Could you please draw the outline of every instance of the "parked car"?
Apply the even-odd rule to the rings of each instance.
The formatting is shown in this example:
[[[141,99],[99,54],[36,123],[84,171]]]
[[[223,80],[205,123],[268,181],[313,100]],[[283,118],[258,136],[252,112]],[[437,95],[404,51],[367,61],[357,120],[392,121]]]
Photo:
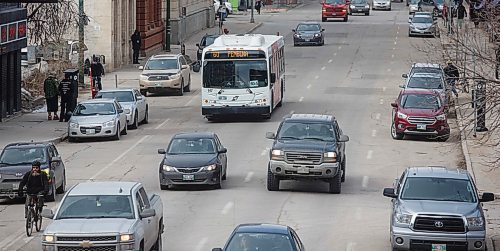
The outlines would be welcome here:
[[[93,99],[83,101],[78,104],[68,123],[68,140],[71,142],[81,138],[112,137],[116,140],[119,140],[121,135],[127,135],[127,119],[124,110],[118,101],[114,99]]]
[[[213,248],[212,251],[230,251],[253,250],[260,250],[293,251],[305,251],[305,248],[297,233],[291,227],[282,225],[272,224],[242,224],[237,226],[230,236],[224,247],[225,248]]]
[[[314,114],[295,114],[285,116],[278,129],[277,133],[267,132],[266,138],[275,140],[270,150],[270,158],[268,166],[267,183],[267,189],[270,191],[277,191],[281,180],[317,180],[324,181],[329,183],[329,192],[337,194],[341,193],[341,182],[345,181],[346,156],[345,151],[345,142],[349,141],[349,137],[343,133],[334,116],[330,115]]]
[[[393,187],[384,189],[383,195],[392,199],[392,212],[390,222],[390,239],[392,250],[486,250],[486,223],[482,203],[494,200],[494,194],[485,192],[479,197],[476,186],[471,176],[466,170],[441,167],[437,166],[407,168],[395,183]]]
[[[350,15],[354,14],[355,13],[362,13],[366,15],[367,17],[370,13],[370,6],[368,0],[352,0],[350,3]],[[390,0],[388,0],[390,4]],[[374,2],[375,4],[375,1]]]
[[[415,73],[423,73],[436,74],[442,76],[444,79],[445,75],[445,74],[443,69],[440,64],[426,63],[413,63],[408,74],[402,74],[402,77],[406,79]]]
[[[342,18],[344,22],[348,22],[349,6],[349,2],[346,0],[323,0],[322,5],[322,22],[326,22],[329,18]]]
[[[416,12],[421,12],[422,10],[422,4],[421,0],[407,0],[407,6],[409,6],[409,15],[414,14]]]
[[[162,250],[162,234],[164,230],[163,219],[163,205],[160,197],[155,194],[149,195],[145,190],[142,184],[137,182],[86,182],[75,185],[67,192],[55,212],[50,209],[42,210],[42,216],[53,220],[45,229],[42,238],[42,250]]]
[[[95,98],[113,98],[117,100],[123,108],[126,115],[127,123],[130,129],[136,129],[140,123],[148,124],[148,110],[149,108],[147,98],[140,93],[138,89],[133,88],[131,89],[120,89],[102,90],[98,92]]]
[[[215,34],[207,34],[203,36],[199,44],[196,44],[197,48],[198,48],[197,53],[197,60],[200,61],[201,61],[202,57],[203,49],[208,46],[214,43],[215,39],[219,37],[221,35]]]
[[[437,28],[437,24],[433,17],[429,16],[419,15],[409,19],[409,28],[408,33],[409,37],[418,36],[426,36],[439,37],[439,32]]]
[[[391,134],[392,138],[399,140],[404,138],[405,135],[418,135],[431,136],[441,141],[445,141],[449,138],[450,132],[450,128],[447,121],[446,106],[442,101],[441,97],[437,91],[421,89],[403,89],[395,102],[390,104],[393,108],[392,116],[393,120],[391,124]]]
[[[409,89],[423,89],[434,90],[438,92],[441,96],[442,100],[444,104],[449,105],[452,100],[451,93],[451,89],[447,85],[445,80],[443,76],[439,74],[429,73],[414,73],[409,76],[406,80],[405,84],[401,85],[400,84],[400,88]]]
[[[373,10],[377,10],[381,9],[382,10],[386,10],[391,11],[392,7],[392,4],[390,0],[373,0]]]
[[[324,45],[324,30],[318,22],[300,22],[296,28],[292,30],[293,34],[294,46],[301,45],[311,44],[318,45]]]
[[[159,167],[159,176],[160,186],[163,191],[173,185],[190,184],[204,184],[215,185],[216,188],[220,189],[222,185],[222,180],[226,180],[227,174],[227,149],[224,148],[219,138],[215,133],[207,132],[198,132],[194,133],[181,133],[174,135],[168,145],[167,149],[159,149],[158,153],[164,155]]]
[[[139,81],[141,93],[145,96],[149,93],[159,93],[167,91],[173,91],[182,96],[186,92],[190,92],[191,76],[191,67],[185,58],[182,54],[164,54],[162,55],[156,55],[149,58],[144,67],[140,65],[139,69],[142,70]]]
[[[55,201],[57,193],[64,193],[66,188],[66,171],[64,163],[56,147],[53,143],[45,142],[32,142],[26,143],[13,143],[5,146],[0,155],[0,199],[8,198],[13,199],[18,197],[19,185],[23,178],[24,174],[32,170],[32,162],[36,160],[40,161],[41,165],[41,171],[45,172],[49,179],[49,192],[46,198],[49,201]]]

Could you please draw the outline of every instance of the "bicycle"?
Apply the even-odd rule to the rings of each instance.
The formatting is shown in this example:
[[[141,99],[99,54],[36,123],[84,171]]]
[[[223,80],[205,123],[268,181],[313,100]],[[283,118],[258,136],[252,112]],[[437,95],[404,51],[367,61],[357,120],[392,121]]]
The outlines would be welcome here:
[[[32,234],[33,230],[33,226],[35,226],[36,232],[40,232],[42,224],[42,218],[39,211],[36,207],[38,203],[39,197],[41,197],[44,195],[33,194],[29,194],[26,199],[29,200],[28,207],[26,213],[26,233],[29,238]]]

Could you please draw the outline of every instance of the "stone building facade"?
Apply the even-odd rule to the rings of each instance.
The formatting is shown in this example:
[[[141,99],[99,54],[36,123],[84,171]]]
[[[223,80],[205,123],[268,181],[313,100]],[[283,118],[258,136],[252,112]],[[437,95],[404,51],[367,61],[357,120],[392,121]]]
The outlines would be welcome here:
[[[170,21],[171,27],[171,44],[179,44],[195,33],[207,28],[215,26],[215,13],[213,0],[165,0],[167,1],[171,1],[171,17]]]

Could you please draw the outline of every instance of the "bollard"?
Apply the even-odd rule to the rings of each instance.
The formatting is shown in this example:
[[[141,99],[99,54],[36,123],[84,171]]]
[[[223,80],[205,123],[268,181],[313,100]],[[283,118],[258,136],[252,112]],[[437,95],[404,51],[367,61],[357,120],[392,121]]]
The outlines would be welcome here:
[[[118,85],[117,74],[115,74],[115,88],[118,88]]]
[[[181,54],[184,55],[185,55],[185,45],[183,42],[181,45]]]

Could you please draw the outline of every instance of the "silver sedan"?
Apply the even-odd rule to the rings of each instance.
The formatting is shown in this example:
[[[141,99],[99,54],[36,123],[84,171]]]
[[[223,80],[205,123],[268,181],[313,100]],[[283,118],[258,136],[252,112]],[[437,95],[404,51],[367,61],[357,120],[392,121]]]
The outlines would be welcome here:
[[[105,90],[99,91],[95,98],[113,98],[117,100],[123,108],[127,118],[127,124],[130,129],[137,129],[139,123],[148,124],[148,102],[145,96],[142,95],[138,89],[130,88],[132,89],[121,89]]]
[[[126,116],[122,107],[115,99],[94,99],[80,102],[77,106],[68,123],[68,132],[69,142],[79,138],[111,137],[116,140],[119,140],[121,135],[127,135],[127,121]]]

